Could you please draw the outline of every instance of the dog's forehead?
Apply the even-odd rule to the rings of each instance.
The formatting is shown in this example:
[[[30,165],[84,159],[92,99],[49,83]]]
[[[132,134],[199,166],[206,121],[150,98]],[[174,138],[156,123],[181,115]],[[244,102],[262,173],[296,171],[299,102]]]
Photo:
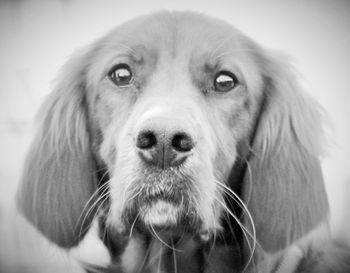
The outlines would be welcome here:
[[[191,12],[160,12],[154,14],[143,16],[120,25],[97,43],[96,53],[91,60],[90,73],[93,82],[99,82],[116,63],[124,62],[133,64],[134,68],[139,69],[141,80],[154,79],[155,75],[173,82],[175,74],[177,83],[185,83],[190,81],[200,88],[206,89],[208,83],[206,79],[210,79],[221,70],[230,71],[240,77],[242,82],[246,82],[253,89],[259,88],[260,78],[256,61],[259,51],[257,45],[251,40],[238,31],[235,27],[228,23],[208,16]]]
[[[137,18],[131,21],[125,23],[115,29],[111,38],[113,43],[125,45],[136,51],[140,49],[157,54],[168,54],[169,57],[190,57],[194,55],[201,59],[204,57],[213,57],[234,49],[240,49],[246,41],[241,33],[228,23],[203,15],[190,12],[161,12]]]

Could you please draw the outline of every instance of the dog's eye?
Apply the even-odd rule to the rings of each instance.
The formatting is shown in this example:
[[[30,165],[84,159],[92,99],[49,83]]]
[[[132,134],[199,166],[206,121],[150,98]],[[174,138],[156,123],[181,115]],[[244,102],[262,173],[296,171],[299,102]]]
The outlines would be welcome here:
[[[116,85],[120,87],[122,87],[129,86],[131,83],[133,79],[133,75],[131,70],[129,66],[126,64],[119,64],[115,66],[108,72],[108,78]]]
[[[215,91],[222,92],[227,92],[235,88],[238,83],[238,79],[237,78],[233,73],[226,71],[220,71],[216,76],[214,82],[214,87]]]

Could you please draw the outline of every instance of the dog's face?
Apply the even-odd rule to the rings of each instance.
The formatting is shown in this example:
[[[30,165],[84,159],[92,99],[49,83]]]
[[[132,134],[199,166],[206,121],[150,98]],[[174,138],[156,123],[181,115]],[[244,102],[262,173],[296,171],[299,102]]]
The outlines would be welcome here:
[[[102,161],[108,165],[111,205],[108,221],[109,225],[128,230],[134,225],[155,228],[167,228],[171,230],[185,229],[202,233],[210,232],[220,227],[219,221],[223,207],[223,186],[235,161],[237,143],[249,137],[261,91],[261,76],[258,72],[256,61],[249,51],[253,47],[235,29],[225,24],[199,16],[158,14],[152,17],[142,18],[124,25],[113,32],[103,41],[92,59],[88,72],[88,79],[95,79],[89,84],[95,88],[88,94],[91,108],[89,112],[94,113],[95,130],[100,132],[102,139],[97,152]]]
[[[119,244],[119,237],[144,237],[163,235],[168,239],[181,237],[193,239],[201,238],[214,243],[216,238],[224,234],[223,244],[233,244],[241,253],[250,252],[257,246],[264,252],[274,253],[286,248],[310,232],[327,218],[328,207],[319,160],[322,144],[322,126],[319,106],[300,89],[289,66],[279,58],[259,46],[228,24],[199,14],[179,12],[169,13],[164,12],[142,17],[124,24],[73,57],[64,67],[56,88],[44,103],[39,130],[30,150],[18,195],[20,209],[28,219],[52,241],[67,248],[77,245],[86,233],[95,217],[99,216],[103,236]],[[245,235],[237,239],[237,235],[239,227]],[[248,248],[242,246],[243,239],[247,242]]]

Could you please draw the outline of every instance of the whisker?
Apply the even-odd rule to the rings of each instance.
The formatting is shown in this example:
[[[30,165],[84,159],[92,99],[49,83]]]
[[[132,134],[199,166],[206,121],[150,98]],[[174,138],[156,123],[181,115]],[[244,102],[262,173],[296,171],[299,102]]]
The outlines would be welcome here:
[[[161,245],[160,250],[159,259],[158,264],[158,268],[157,269],[158,273],[162,272],[161,271],[161,266],[162,256],[163,248]]]
[[[99,196],[86,212],[82,221],[79,232],[79,237],[88,229],[90,228],[90,225],[87,227],[83,229],[84,224],[86,220],[90,215],[93,210],[95,210],[93,219],[95,217],[101,207],[107,199],[107,197],[109,194],[109,192],[108,191],[103,194]],[[97,204],[99,206],[96,208]]]
[[[243,211],[248,217],[252,227],[254,236],[255,237],[256,232],[255,228],[255,224],[252,216],[244,202],[241,199],[234,191],[227,186],[222,183],[218,181],[216,181],[216,184],[220,187],[231,197],[237,201],[239,206],[241,207]]]
[[[249,231],[240,221],[234,213],[221,201],[217,199],[215,200],[220,203],[227,213],[229,213],[231,217],[233,217],[237,223],[241,228],[243,232],[245,238],[247,242],[248,247],[251,254],[245,267],[244,268],[243,272],[245,271],[252,260],[253,260],[254,254],[256,247],[257,244],[255,232],[253,232],[253,236]],[[253,241],[253,247],[250,245],[250,241],[247,235],[249,235]]]
[[[90,224],[83,228],[83,225],[82,225],[78,234],[79,237],[81,237],[84,233],[90,229],[93,224],[93,222],[90,223]],[[99,212],[97,209],[93,217],[94,219]]]
[[[211,243],[211,245],[208,256],[210,256],[212,251],[215,246],[216,238],[216,230],[212,231],[214,232],[214,239]],[[210,194],[207,192],[204,193],[211,199],[218,201],[219,204],[220,202],[220,201],[217,196],[213,195],[214,194]],[[226,219],[229,219],[229,216],[226,214],[223,216],[228,218]],[[231,232],[233,231],[232,227],[231,229],[230,227]],[[228,221],[227,221],[228,223],[230,222]],[[220,233],[219,234],[221,237]]]
[[[92,173],[95,174],[99,173],[101,171],[106,170],[107,174],[108,172],[108,168],[106,167],[101,167],[101,168],[93,170]]]
[[[77,221],[77,225],[79,222],[81,217],[83,217],[83,213],[84,215],[86,208],[87,210],[87,206],[89,206],[89,203],[93,201],[93,200],[96,196],[96,194],[97,196],[100,192],[102,188],[102,192],[104,189],[104,187],[107,187],[107,183],[105,184],[100,187],[98,187],[90,197],[86,203],[85,204],[82,210],[82,212],[79,217]]]
[[[109,192],[108,191],[104,193],[97,198],[87,211],[86,210],[85,216],[82,222],[83,223],[84,223],[86,219],[90,214],[95,207],[96,207],[99,202],[103,200],[103,199],[109,195]]]
[[[229,197],[233,198],[242,209],[243,211],[248,217],[250,221],[253,234],[251,234],[249,230],[245,227],[234,213],[229,209],[225,203],[224,203],[215,196],[214,197],[215,200],[223,207],[226,212],[227,213],[233,217],[242,230],[248,246],[250,253],[251,253],[246,266],[245,265],[244,271],[245,271],[252,260],[253,262],[253,258],[256,247],[258,243],[256,239],[256,234],[255,225],[252,217],[248,209],[244,203],[238,195],[227,186],[219,181],[215,181],[215,182]],[[250,241],[247,235],[253,240],[253,248],[250,244]]]
[[[140,266],[137,271],[137,273],[145,272],[147,270],[142,270],[146,267],[146,263],[149,258],[149,264],[152,260],[152,257],[150,260],[151,244],[148,244],[147,249],[144,256],[143,260]]]
[[[106,223],[104,226],[104,229],[102,238],[107,238],[105,239],[109,240],[109,236],[108,227]],[[108,210],[105,214],[104,216],[106,219],[106,215],[108,216],[110,214],[111,208],[109,205]]]
[[[126,202],[130,202],[131,201],[140,195],[143,190],[144,186],[143,184],[140,188],[141,189],[132,196],[127,199]]]
[[[211,256],[214,250],[216,242],[217,231],[215,229],[213,232],[213,240],[211,240],[210,245],[210,247],[208,253],[208,258]]]
[[[100,210],[101,208],[105,203],[108,199],[109,198],[104,198],[107,196],[102,196],[101,200],[102,200],[100,204],[99,204],[97,209],[96,210],[94,215],[93,217],[94,219],[99,212],[100,214]],[[104,229],[104,235],[106,235],[107,234],[108,236],[107,230],[106,226]],[[85,230],[90,228],[91,225],[88,226],[82,231],[85,232]],[[108,212],[109,214],[110,209],[110,207]],[[106,193],[107,195],[109,194],[107,193]],[[103,201],[102,199],[103,197]]]
[[[253,184],[252,179],[253,179],[251,167],[249,163],[246,159],[244,159],[246,163],[247,168],[249,176],[248,183],[249,183],[248,187],[249,191],[248,189],[248,194],[246,200],[247,206],[250,202],[252,193],[252,186]]]
[[[132,225],[130,229],[129,236],[130,239],[132,237],[132,233],[135,225],[140,214],[140,213],[139,211],[137,215],[136,215]]]
[[[165,246],[174,251],[182,252],[180,251],[182,250],[179,250],[175,248],[174,248],[168,244],[163,240],[160,237],[156,232],[153,226],[154,225],[150,225],[150,229],[151,227],[152,232],[159,241]]]
[[[154,264],[157,258],[160,257],[163,251],[163,247],[162,244],[159,248],[158,253],[154,254],[156,255],[151,256],[150,254],[152,254],[151,252],[153,244],[154,244],[154,241],[152,241],[152,243],[148,246],[149,258],[148,265],[150,265]],[[152,233],[152,232],[150,229],[149,231]]]
[[[175,273],[179,272],[177,270],[177,265],[176,252],[174,251],[172,251],[173,255],[174,269],[174,273]],[[174,243],[172,238],[171,240],[173,249],[174,247],[175,249]]]
[[[82,217],[84,217],[80,225],[80,229],[82,227],[85,222],[88,215],[86,210],[90,211],[91,208],[90,203],[91,202],[93,201],[94,203],[93,204],[95,204],[96,201],[100,199],[101,198],[97,198],[97,200],[95,200],[96,196],[101,193],[100,192],[105,190],[108,185],[107,184],[107,183],[103,185],[95,190],[95,192],[93,193],[85,204],[80,215],[79,216],[76,222],[75,230],[76,229],[77,229],[79,224]],[[89,210],[88,207],[88,206],[90,206]],[[93,206],[95,205],[91,205]]]
[[[246,205],[236,193],[226,185],[218,181],[216,181],[216,184],[223,189],[226,194],[227,194],[236,201],[237,201],[239,206],[242,208],[243,212],[243,213],[247,215],[251,223],[253,231],[254,234],[255,232],[255,226],[253,218],[249,211],[249,210]],[[247,169],[250,170],[250,168]]]

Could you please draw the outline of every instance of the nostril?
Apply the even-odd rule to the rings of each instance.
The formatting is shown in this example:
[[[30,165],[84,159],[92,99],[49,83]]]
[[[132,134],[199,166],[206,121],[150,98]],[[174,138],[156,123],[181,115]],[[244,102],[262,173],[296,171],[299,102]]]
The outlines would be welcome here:
[[[185,133],[179,133],[175,135],[174,136],[172,140],[172,146],[176,151],[181,152],[187,152],[193,149],[194,145],[192,138]]]
[[[154,133],[150,131],[145,131],[147,132],[142,132],[138,135],[136,143],[136,146],[141,149],[148,149],[154,147],[157,143],[157,139]]]

